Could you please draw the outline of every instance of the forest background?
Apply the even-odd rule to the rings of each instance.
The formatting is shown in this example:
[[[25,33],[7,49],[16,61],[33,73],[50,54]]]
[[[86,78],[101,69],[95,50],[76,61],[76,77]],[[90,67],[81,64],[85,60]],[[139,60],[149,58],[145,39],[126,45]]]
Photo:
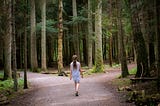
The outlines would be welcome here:
[[[32,0],[1,0],[0,5],[0,55],[0,67],[3,71],[3,80],[5,80],[13,78],[15,85],[14,87],[17,91],[17,69],[24,69],[25,89],[27,86],[27,68],[34,72],[45,71],[50,67],[56,67],[60,76],[64,73],[63,68],[69,65],[72,60],[72,55],[76,53],[82,66],[86,66],[93,69],[93,72],[104,72],[104,64],[108,64],[112,67],[113,63],[121,64],[122,77],[126,77],[128,74],[127,62],[131,60],[137,63],[137,71],[135,77],[151,77],[155,76],[160,80],[160,35],[160,15],[160,5],[158,0],[153,0],[153,3],[149,0],[78,0]],[[158,81],[158,88],[159,86],[159,80]]]

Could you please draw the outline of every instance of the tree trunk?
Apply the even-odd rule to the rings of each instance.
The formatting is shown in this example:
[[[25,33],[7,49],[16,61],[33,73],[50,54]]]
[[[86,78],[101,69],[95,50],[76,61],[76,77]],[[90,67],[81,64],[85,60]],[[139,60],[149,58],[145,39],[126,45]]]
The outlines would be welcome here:
[[[96,0],[96,4],[95,17],[95,70],[93,71],[98,72],[103,72],[103,63],[102,48],[102,25],[101,23],[102,19],[101,21],[102,17],[102,0]]]
[[[42,70],[46,71],[47,70],[46,63],[46,0],[42,0],[41,14],[42,22],[42,27],[41,32],[42,30],[41,35],[41,64]]]
[[[103,36],[102,34],[103,37],[102,42],[102,46],[103,50],[102,48],[103,54],[103,60],[106,61],[107,59],[107,39],[106,35]],[[110,55],[108,52],[108,57]]]
[[[73,35],[74,41],[73,42],[75,53],[78,57],[78,58],[80,62],[80,48],[79,50],[80,46],[79,48],[79,42],[78,29],[78,25],[76,22],[73,26]],[[77,7],[76,0],[72,0],[72,5],[73,11],[72,9],[73,13],[73,17],[77,17]]]
[[[148,56],[145,43],[142,33],[140,29],[141,29],[140,27],[140,23],[138,15],[138,10],[137,10],[132,13],[131,14],[131,24],[133,32],[133,36],[135,48],[136,53],[137,57],[136,56],[137,62],[137,70],[136,77],[143,77],[150,76],[149,70],[148,67]],[[132,4],[130,1],[130,6],[133,5],[137,6],[137,0],[136,2],[132,2]]]
[[[111,68],[112,66],[112,35],[113,35],[112,33],[109,37],[109,54],[108,52],[109,60],[109,64]],[[112,9],[113,11],[112,7],[113,9],[112,4],[112,0],[109,0],[110,7],[109,11],[110,11],[109,15],[111,23],[110,27],[109,25],[109,30],[113,30],[111,29],[112,27],[112,16],[113,18],[112,13]]]
[[[38,67],[37,58],[37,53],[36,38],[36,21],[35,6],[35,0],[30,0],[31,4],[31,40],[30,44],[31,48],[31,70],[35,72],[35,70],[36,72]]]
[[[26,27],[27,23],[27,19],[29,19],[27,17],[28,9],[27,12],[25,10],[24,17],[24,89],[27,89],[28,88],[27,77],[27,27],[26,29],[27,25]],[[28,0],[25,0],[25,2],[28,6]]]
[[[122,73],[121,76],[123,77],[127,77],[125,76],[129,75],[127,64],[126,58],[126,54],[124,44],[124,34],[122,22],[121,17],[122,19],[121,15],[122,9],[121,1],[117,1],[118,16],[117,20],[118,24],[118,36],[119,48],[118,46],[119,50],[119,55],[121,66]]]
[[[63,64],[63,18],[62,13],[63,7],[62,0],[59,0],[59,25],[58,40],[58,73],[60,76],[64,74],[62,74]]]
[[[15,0],[12,0],[12,30],[13,44],[12,43],[13,50],[12,48],[13,54],[13,72],[14,86],[14,90],[17,91],[18,90],[18,86],[17,75],[17,67],[16,54],[16,45],[15,32]]]
[[[157,86],[159,91],[160,87],[160,4],[159,0],[156,0],[156,4],[155,2],[156,6],[156,16],[157,20],[156,18],[157,23],[156,28],[156,42],[157,56],[156,55],[157,58],[157,64],[158,78],[158,85]]]
[[[3,39],[4,43],[4,80],[6,80],[10,78],[12,78],[11,63],[11,44],[12,38],[11,34],[12,36],[12,32],[11,19],[12,21],[11,17],[12,19],[11,14],[11,0],[5,0],[5,2],[4,2],[6,14],[5,13],[6,18],[5,16],[6,20],[5,18],[6,22],[5,30],[4,41]]]
[[[109,64],[111,68],[112,66],[112,34],[109,38]]]
[[[92,35],[93,31],[92,17],[92,7],[91,0],[88,0],[88,34],[87,38],[88,42],[87,40],[88,46],[88,60],[87,58],[88,62],[88,67],[91,68],[92,68],[92,63],[93,65],[92,60],[92,42],[93,44],[92,40],[93,34]]]
[[[141,20],[142,20],[140,26],[141,24],[141,31],[142,31],[146,46],[148,55],[148,61],[149,59],[148,64],[149,62],[148,66],[150,67],[150,70],[153,66],[155,62],[155,53],[154,48],[155,48],[154,46],[155,38],[154,34],[155,36],[155,30],[152,29],[154,29],[153,26],[154,28],[153,22],[155,22],[154,15],[154,2],[150,2],[150,0],[146,0],[145,2],[147,3],[143,6],[142,11],[141,11],[139,16]]]

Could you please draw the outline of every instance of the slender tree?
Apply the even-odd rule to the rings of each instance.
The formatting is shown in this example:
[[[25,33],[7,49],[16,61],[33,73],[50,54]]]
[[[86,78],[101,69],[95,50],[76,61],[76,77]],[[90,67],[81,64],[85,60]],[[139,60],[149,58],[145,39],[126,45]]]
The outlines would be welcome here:
[[[37,71],[38,66],[37,59],[37,50],[36,46],[37,48],[36,43],[36,20],[35,5],[35,0],[30,0],[31,6],[31,18],[30,16],[31,24],[31,38],[30,42],[31,48],[31,67],[32,71]]]
[[[80,60],[80,56],[79,43],[78,29],[78,25],[79,24],[75,23],[73,25],[73,35],[74,41],[73,41],[75,53],[78,57],[79,61]],[[72,0],[72,6],[73,18],[76,18],[78,16],[77,13],[77,4],[76,0]]]
[[[6,12],[5,15],[5,19],[4,19],[6,23],[4,37],[4,41],[3,39],[4,43],[4,80],[11,78],[12,78],[11,65],[11,47],[12,35],[11,37],[12,33],[12,24],[11,26],[12,19],[12,15],[11,11],[12,13],[11,8],[12,8],[11,5],[12,4],[11,0],[6,0],[3,2],[5,7],[4,11]]]
[[[27,28],[27,24],[28,16],[27,18],[28,8],[27,11],[24,12],[24,89],[27,89],[28,88],[27,77],[27,29],[26,26]],[[27,6],[28,6],[28,0],[24,0]]]
[[[119,42],[118,40],[119,44],[119,48],[118,46],[119,50],[119,54],[120,52],[119,56],[121,65],[122,74],[120,75],[123,77],[127,77],[125,76],[129,75],[127,64],[126,58],[126,54],[124,44],[124,32],[122,22],[122,15],[121,17],[122,11],[122,4],[121,6],[122,3],[123,2],[118,0],[117,3],[118,17],[117,15],[118,29],[118,38]]]
[[[58,13],[59,13],[58,17],[59,21],[59,25],[58,38],[58,74],[61,75],[62,75],[63,63],[63,53],[62,55],[63,51],[63,15],[62,17],[63,4],[62,0],[59,0],[59,8]]]
[[[108,52],[109,60],[109,64],[112,68],[112,59],[113,61],[112,56],[112,39],[113,41],[112,33],[109,37],[109,54]],[[112,16],[113,12],[112,14],[113,9],[111,8],[113,8],[112,5],[113,0],[109,0],[110,5],[110,9],[109,12],[110,10],[109,17],[110,17],[111,25],[108,27],[110,27],[109,30],[111,30],[112,26]]]
[[[42,30],[41,35],[41,64],[42,70],[46,71],[47,67],[46,69],[46,0],[42,0],[41,9],[41,13],[42,23],[42,27],[41,32]]]
[[[93,42],[92,41],[93,37],[92,39],[93,35],[93,30],[92,17],[92,7],[91,0],[88,0],[88,37],[87,35],[88,43],[87,41],[88,45],[88,60],[87,58],[88,62],[88,67],[91,68],[92,68],[92,44]]]
[[[13,41],[12,45],[13,49],[12,52],[13,50],[13,71],[14,85],[14,90],[17,91],[18,90],[18,86],[17,75],[17,67],[16,54],[16,45],[15,32],[15,0],[12,0],[12,35]]]
[[[93,71],[98,72],[102,72],[103,70],[103,63],[102,48],[102,26],[101,22],[102,14],[102,0],[96,0],[96,4],[95,15],[95,70]]]

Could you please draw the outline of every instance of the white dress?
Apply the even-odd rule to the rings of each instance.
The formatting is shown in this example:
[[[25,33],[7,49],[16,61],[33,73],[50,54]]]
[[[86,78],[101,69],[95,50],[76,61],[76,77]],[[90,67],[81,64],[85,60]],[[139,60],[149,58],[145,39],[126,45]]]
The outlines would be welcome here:
[[[73,62],[71,62],[70,66],[71,68],[73,81],[79,83],[80,81],[80,64],[77,60],[76,62],[77,68],[74,68],[73,66]]]

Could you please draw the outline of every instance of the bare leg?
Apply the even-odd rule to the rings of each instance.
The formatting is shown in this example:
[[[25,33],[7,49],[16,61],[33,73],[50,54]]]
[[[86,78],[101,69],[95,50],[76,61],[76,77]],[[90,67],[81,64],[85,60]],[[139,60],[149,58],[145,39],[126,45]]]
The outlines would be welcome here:
[[[76,84],[76,89],[77,93],[79,89],[79,85],[81,84],[77,83]]]
[[[77,83],[75,81],[75,92],[76,90]]]
[[[79,83],[76,83],[75,81],[75,95],[78,96],[79,94],[78,93],[79,87]]]

